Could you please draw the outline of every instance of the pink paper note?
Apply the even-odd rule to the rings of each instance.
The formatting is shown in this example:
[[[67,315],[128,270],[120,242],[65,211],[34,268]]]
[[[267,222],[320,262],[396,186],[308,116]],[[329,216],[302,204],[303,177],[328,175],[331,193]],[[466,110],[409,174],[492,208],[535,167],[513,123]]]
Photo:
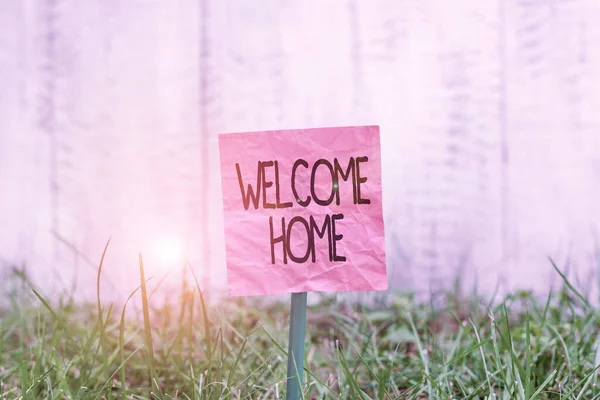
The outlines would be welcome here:
[[[228,286],[230,296],[261,295],[317,291],[331,292],[387,290],[384,230],[382,208],[381,167],[379,126],[358,126],[223,134],[219,136],[222,181]]]

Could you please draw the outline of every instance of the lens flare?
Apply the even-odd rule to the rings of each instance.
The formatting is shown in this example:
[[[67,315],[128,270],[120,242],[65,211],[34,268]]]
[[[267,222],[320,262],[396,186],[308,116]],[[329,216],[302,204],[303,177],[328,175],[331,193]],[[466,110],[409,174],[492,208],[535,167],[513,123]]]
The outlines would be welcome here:
[[[155,249],[157,260],[161,263],[171,265],[176,265],[182,263],[184,260],[184,248],[181,241],[176,238],[172,237],[166,237],[162,238],[156,242]]]

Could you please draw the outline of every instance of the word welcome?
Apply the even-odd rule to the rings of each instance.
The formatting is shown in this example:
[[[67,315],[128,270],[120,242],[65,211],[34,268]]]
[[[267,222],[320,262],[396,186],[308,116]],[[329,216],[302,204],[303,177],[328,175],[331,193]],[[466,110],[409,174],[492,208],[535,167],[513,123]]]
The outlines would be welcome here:
[[[281,202],[281,188],[279,162],[275,160],[257,162],[256,186],[245,184],[239,164],[235,163],[242,203],[245,210],[249,210],[251,206],[255,209],[279,209],[292,208],[294,203],[302,207],[307,207],[313,202],[319,206],[328,207],[335,201],[335,205],[340,206],[340,180],[346,182],[350,181],[352,185],[353,204],[370,205],[370,200],[361,196],[361,184],[367,182],[367,177],[361,176],[360,165],[369,161],[367,156],[363,157],[351,157],[343,166],[336,157],[332,163],[326,159],[318,159],[311,167],[305,159],[297,159],[291,169],[291,179],[288,185],[296,201]],[[285,217],[281,217],[281,235],[276,235],[273,217],[269,217],[271,257],[271,263],[275,265],[275,245],[281,243],[283,247],[283,261],[286,265],[289,260],[295,263],[305,263],[310,259],[314,264],[316,260],[315,248],[318,239],[327,240],[328,245],[330,262],[345,262],[347,258],[337,253],[337,243],[343,238],[343,234],[336,233],[336,221],[344,219],[344,215],[340,213],[331,215],[327,214],[321,223],[317,223],[313,214],[307,219],[301,216],[296,216],[290,219],[287,225]],[[326,170],[331,184],[328,198],[319,198],[316,192],[316,179],[319,169]],[[293,252],[299,250],[297,244],[292,245],[291,240],[294,226],[297,226],[306,242],[306,249],[299,254]],[[310,183],[307,188],[299,185],[296,179],[299,167],[310,171]],[[266,171],[272,167],[274,174],[274,180],[268,180]],[[267,199],[267,188],[271,194],[271,200],[274,192],[274,202]]]

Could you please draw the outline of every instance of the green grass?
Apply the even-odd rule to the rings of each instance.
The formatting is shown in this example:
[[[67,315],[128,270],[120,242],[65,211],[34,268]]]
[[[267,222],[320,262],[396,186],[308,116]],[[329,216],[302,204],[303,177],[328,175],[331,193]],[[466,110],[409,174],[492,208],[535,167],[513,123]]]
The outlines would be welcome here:
[[[415,302],[411,295],[393,295],[388,302],[369,306],[340,304],[330,299],[309,307],[304,395],[306,399],[600,399],[597,376],[599,328],[598,313],[556,268],[564,283],[562,288],[541,302],[525,292],[512,295],[490,308],[484,300],[455,293],[446,294],[445,307]],[[0,398],[9,399],[268,399],[285,398],[287,335],[289,305],[280,303],[266,305],[258,299],[229,299],[206,309],[199,281],[185,282],[176,299],[164,304],[154,304],[140,256],[140,285],[129,299],[141,299],[142,313],[137,318],[128,316],[126,310],[103,305],[99,295],[96,304],[77,304],[69,298],[50,301],[44,297],[43,291],[32,287],[24,276],[20,277],[31,296],[12,296],[12,307],[4,312],[0,321]],[[100,266],[96,285],[100,288]]]

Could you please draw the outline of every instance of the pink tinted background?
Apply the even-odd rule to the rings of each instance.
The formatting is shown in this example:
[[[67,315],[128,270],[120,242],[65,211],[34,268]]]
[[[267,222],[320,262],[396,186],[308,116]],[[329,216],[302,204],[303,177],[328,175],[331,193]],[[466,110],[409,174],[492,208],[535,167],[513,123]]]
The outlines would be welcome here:
[[[347,127],[240,133],[220,135],[219,140],[222,181],[228,286],[230,295],[259,295],[319,291],[329,292],[383,290],[387,289],[384,228],[382,208],[381,167],[379,128],[375,126],[363,127]],[[302,216],[307,222],[312,215],[320,229],[326,215],[344,214],[343,220],[336,220],[336,234],[342,234],[343,238],[337,242],[337,254],[347,257],[345,262],[329,262],[327,238],[315,237],[316,262],[296,263],[290,260],[285,265],[282,258],[282,243],[275,244],[275,265],[271,261],[269,216],[273,217],[274,237],[281,235],[281,217],[285,218],[287,226],[293,217]],[[360,163],[360,175],[368,180],[360,185],[362,198],[371,200],[371,204],[354,204],[352,179],[339,181],[340,205],[335,200],[328,206],[320,206],[313,200],[306,208],[297,204],[291,190],[291,170],[296,159],[306,159],[309,168],[299,167],[296,171],[296,187],[299,197],[303,200],[309,195],[312,166],[318,159],[327,159],[332,165],[336,157],[345,172],[350,157],[368,157],[368,161]],[[257,161],[278,161],[281,203],[292,202],[292,207],[281,209],[262,209],[262,189],[258,210],[251,203],[247,211],[243,204],[235,164],[239,163],[245,190],[250,183],[256,192]],[[315,193],[319,199],[328,199],[331,188],[331,177],[326,166],[320,165],[315,175]],[[307,247],[307,238],[302,224],[295,224],[291,236],[291,251],[298,256],[304,255]],[[266,192],[267,201],[275,203],[275,183]],[[274,168],[266,168],[266,181],[275,182]]]
[[[563,267],[569,261],[568,275],[578,288],[599,286],[600,256],[597,232],[600,224],[600,8],[599,0],[483,0],[261,1],[259,6],[252,2],[226,0],[128,1],[21,0],[0,2],[0,253],[0,293],[9,292],[11,267],[26,265],[34,282],[48,298],[76,284],[78,298],[95,301],[97,265],[107,238],[113,237],[104,267],[101,289],[104,301],[124,301],[139,283],[137,257],[141,250],[153,286],[166,276],[157,295],[177,293],[181,287],[181,264],[162,261],[155,250],[165,237],[184,243],[185,255],[205,289],[215,297],[227,294],[217,133],[286,128],[378,124],[381,128],[382,157],[389,287],[427,295],[452,286],[458,276],[466,289],[476,288],[486,297],[523,288],[543,295],[561,282],[547,260],[550,255]]]

